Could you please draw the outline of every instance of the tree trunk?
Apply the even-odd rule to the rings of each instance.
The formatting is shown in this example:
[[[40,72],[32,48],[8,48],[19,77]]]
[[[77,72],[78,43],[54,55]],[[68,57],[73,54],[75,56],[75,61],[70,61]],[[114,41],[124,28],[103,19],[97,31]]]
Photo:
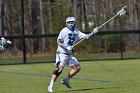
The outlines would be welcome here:
[[[44,24],[43,15],[43,9],[41,8],[43,8],[42,4],[42,0],[39,0],[39,4],[40,12],[40,18],[41,28],[42,34],[45,34]],[[45,42],[45,38],[43,38],[42,41],[42,46],[39,48],[41,48],[40,51],[41,49],[44,53],[46,51]]]
[[[38,14],[39,9],[38,2],[36,0],[32,0],[32,28],[33,32],[32,33],[33,35],[38,34],[40,34],[40,28],[39,30],[40,25],[39,18],[39,12]],[[34,47],[33,51],[34,49],[34,53],[37,53],[39,50],[40,45],[39,41],[41,41],[37,38],[38,39],[34,39],[33,45]]]

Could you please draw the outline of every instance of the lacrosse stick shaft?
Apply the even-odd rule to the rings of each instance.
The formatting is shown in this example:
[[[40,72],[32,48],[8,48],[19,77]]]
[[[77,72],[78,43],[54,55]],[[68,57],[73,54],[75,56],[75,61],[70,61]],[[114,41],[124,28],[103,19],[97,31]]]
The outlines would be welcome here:
[[[85,39],[86,38],[82,38],[81,40],[74,45],[73,45],[72,49],[73,48]]]
[[[110,19],[104,23],[100,26],[97,28],[99,29],[105,25],[119,15],[117,14]],[[74,47],[84,40],[86,38],[82,38],[81,40],[74,45],[72,46]],[[93,32],[92,30],[91,34]],[[89,38],[91,36],[90,34]]]
[[[100,26],[98,27],[99,29],[108,23],[116,17],[119,15],[117,14],[111,18]]]
[[[123,15],[127,13],[126,8],[127,10],[127,6],[124,6],[117,14],[104,23],[100,26],[97,28],[99,29],[108,23],[119,15],[121,15],[119,16]],[[81,40],[74,45],[72,46],[74,47],[85,39],[87,38],[82,38]],[[94,34],[91,34],[95,31],[94,30],[89,34],[88,38]]]

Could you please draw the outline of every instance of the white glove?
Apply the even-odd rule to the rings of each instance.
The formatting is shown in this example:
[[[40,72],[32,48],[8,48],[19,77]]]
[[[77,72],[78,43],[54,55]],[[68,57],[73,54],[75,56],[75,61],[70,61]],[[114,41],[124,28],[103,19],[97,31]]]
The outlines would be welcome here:
[[[72,50],[73,46],[69,46],[71,45],[67,46],[63,46],[66,47],[64,48],[70,51]]]
[[[98,31],[99,27],[96,27],[92,32],[88,34],[86,38],[88,39],[90,39],[88,38],[94,34],[98,33],[99,29]]]
[[[7,40],[7,44],[11,45],[13,43],[9,40]]]

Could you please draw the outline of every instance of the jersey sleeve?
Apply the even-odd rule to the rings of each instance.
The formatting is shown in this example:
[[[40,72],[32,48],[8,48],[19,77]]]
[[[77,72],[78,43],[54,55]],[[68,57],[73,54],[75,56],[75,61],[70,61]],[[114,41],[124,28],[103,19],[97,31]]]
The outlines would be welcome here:
[[[84,33],[80,31],[79,31],[79,37],[80,39],[88,37],[86,36],[88,35]]]
[[[62,29],[59,34],[57,40],[57,44],[60,45],[63,43],[64,43],[64,39],[66,35],[66,33],[65,29]]]
[[[63,43],[64,41],[62,37],[62,31],[61,31],[58,36],[57,40],[57,44]]]

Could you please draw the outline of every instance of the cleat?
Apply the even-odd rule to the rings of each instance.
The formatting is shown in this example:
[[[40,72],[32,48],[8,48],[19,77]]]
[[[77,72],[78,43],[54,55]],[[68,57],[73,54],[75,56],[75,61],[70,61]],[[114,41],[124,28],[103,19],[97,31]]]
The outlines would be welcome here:
[[[64,79],[60,82],[63,84],[68,88],[72,88],[67,80]]]
[[[49,86],[48,88],[48,92],[52,93],[53,92],[52,87]]]

